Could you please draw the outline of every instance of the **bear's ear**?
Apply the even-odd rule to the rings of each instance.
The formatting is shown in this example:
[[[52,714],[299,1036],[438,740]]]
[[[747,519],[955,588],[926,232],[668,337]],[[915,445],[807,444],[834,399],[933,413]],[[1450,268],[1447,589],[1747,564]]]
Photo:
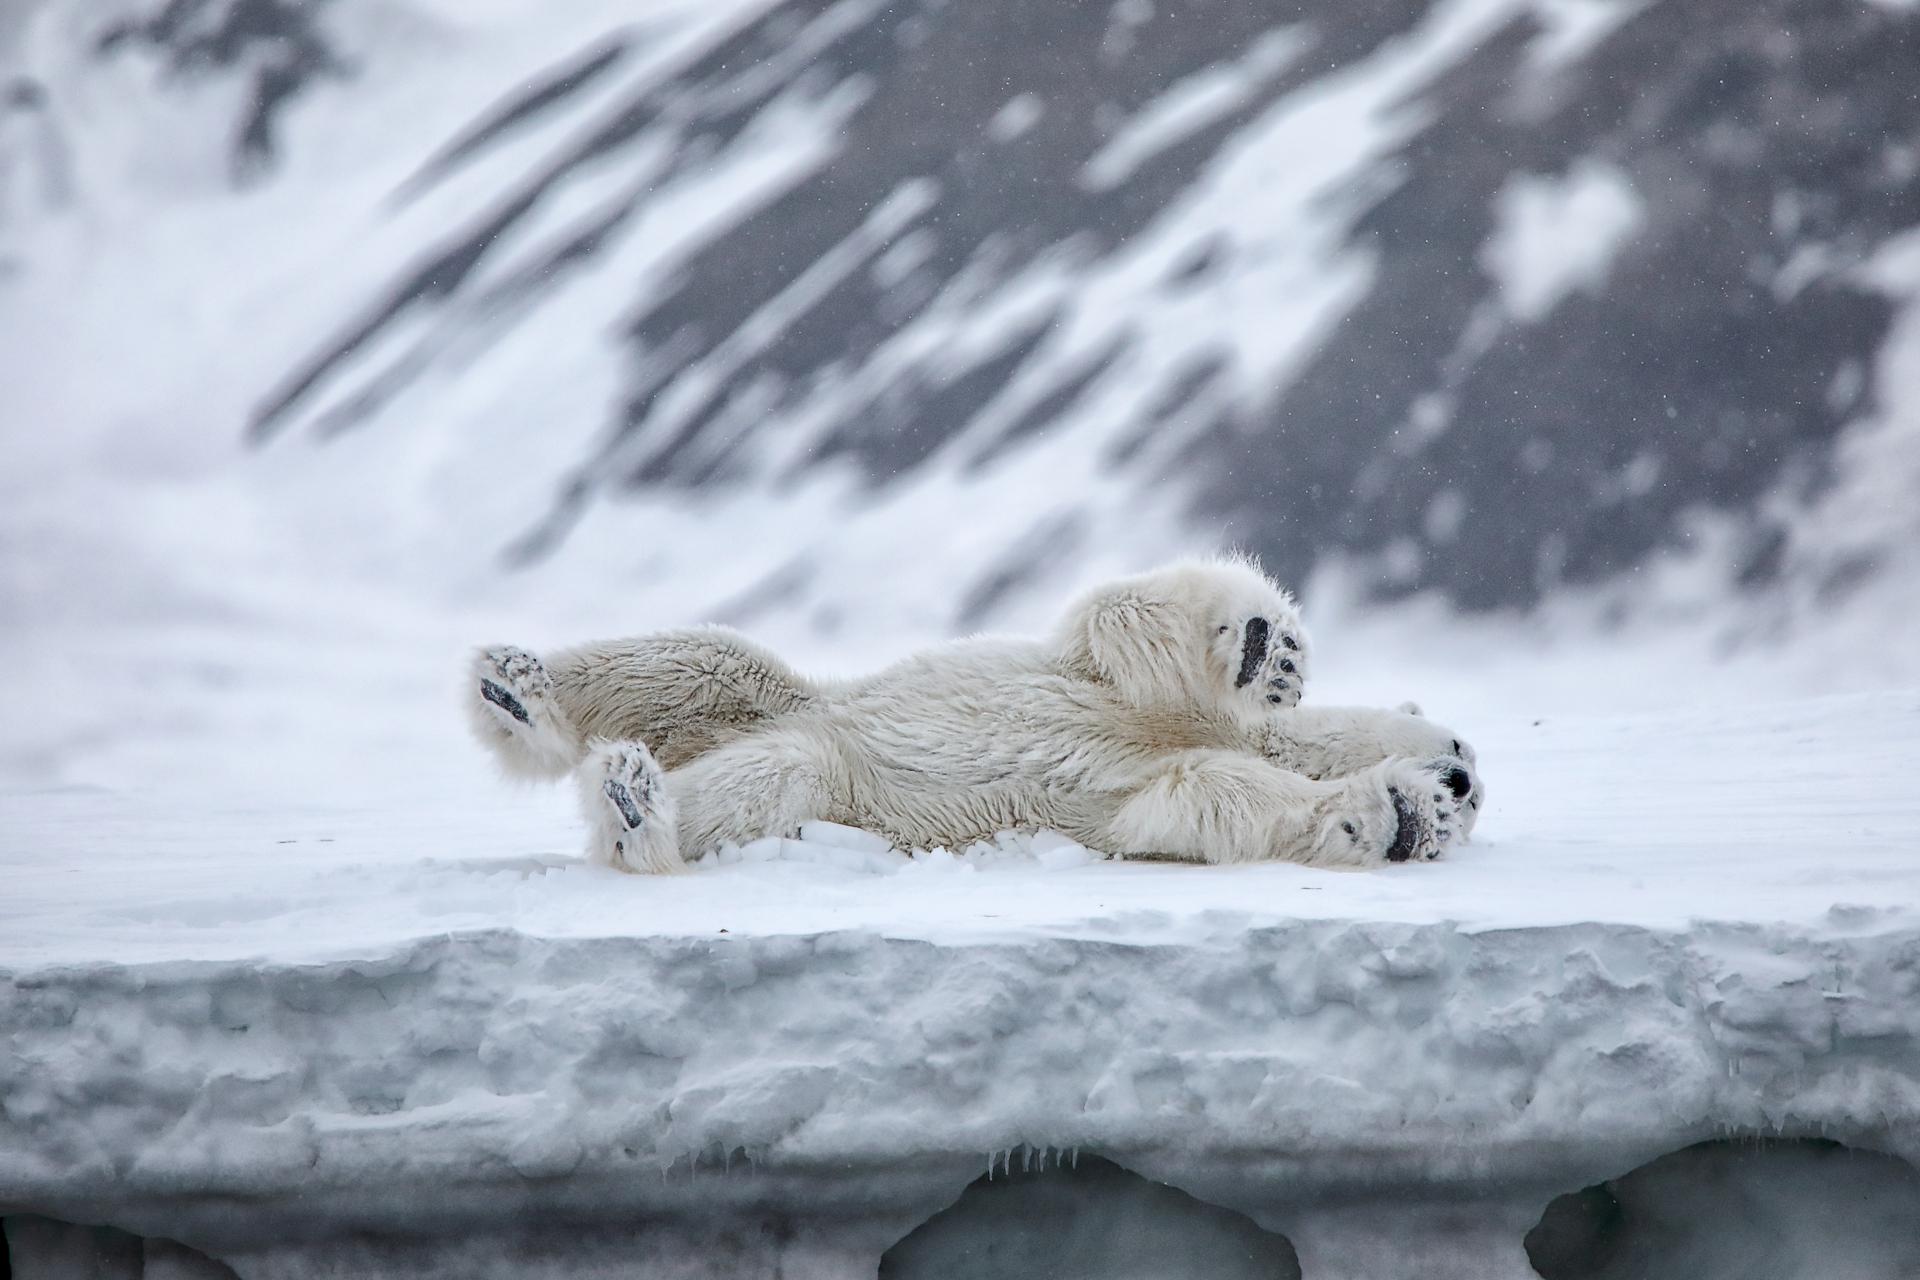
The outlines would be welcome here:
[[[1061,639],[1063,655],[1070,667],[1115,686],[1125,700],[1140,707],[1185,701],[1193,695],[1188,680],[1193,677],[1192,618],[1169,601],[1155,598],[1129,586],[1110,588],[1087,597],[1064,620]]]
[[[1416,702],[1409,700],[1399,704],[1396,710],[1402,713],[1414,716],[1425,716],[1421,708]]]

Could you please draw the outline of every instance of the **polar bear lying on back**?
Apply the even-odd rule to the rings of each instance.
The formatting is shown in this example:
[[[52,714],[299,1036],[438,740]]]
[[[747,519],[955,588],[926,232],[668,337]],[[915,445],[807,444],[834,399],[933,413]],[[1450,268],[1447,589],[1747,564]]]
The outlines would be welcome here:
[[[1047,640],[977,638],[937,647],[861,679],[809,682],[753,642],[722,628],[700,628],[582,646],[542,660],[518,648],[490,648],[476,656],[470,708],[475,730],[510,772],[531,777],[577,776],[590,829],[590,856],[627,871],[670,872],[719,845],[792,832],[816,818],[876,831],[903,847],[959,847],[1007,829],[1051,828],[1109,854],[1170,856],[1219,863],[1277,859],[1337,868],[1433,858],[1469,827],[1480,800],[1467,747],[1416,716],[1351,709],[1297,710],[1309,663],[1309,645],[1291,598],[1250,563],[1224,560],[1184,563],[1110,584],[1081,597]]]

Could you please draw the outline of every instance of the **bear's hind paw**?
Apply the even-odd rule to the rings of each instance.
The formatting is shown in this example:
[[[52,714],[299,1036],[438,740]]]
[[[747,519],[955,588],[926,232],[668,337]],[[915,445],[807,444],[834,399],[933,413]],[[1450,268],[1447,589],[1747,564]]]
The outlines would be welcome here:
[[[601,744],[593,750],[581,772],[582,796],[590,828],[590,857],[627,872],[664,873],[685,869],[678,847],[675,813],[662,770],[644,745],[637,742]]]
[[[553,697],[553,680],[537,656],[511,645],[482,649],[473,656],[470,718],[476,735],[510,774],[526,778],[544,779],[562,777],[580,759],[580,744]]]

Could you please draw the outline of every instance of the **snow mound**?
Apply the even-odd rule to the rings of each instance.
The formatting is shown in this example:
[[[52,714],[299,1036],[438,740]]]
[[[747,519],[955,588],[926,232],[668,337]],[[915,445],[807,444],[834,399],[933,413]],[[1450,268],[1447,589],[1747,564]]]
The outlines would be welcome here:
[[[944,848],[900,850],[876,834],[832,822],[814,821],[802,824],[798,838],[765,837],[742,845],[729,843],[712,854],[695,860],[694,869],[780,862],[807,864],[860,874],[916,876],[971,873],[996,869],[1070,870],[1105,858],[1051,829],[1034,832],[1004,831],[989,840],[975,842],[956,852]]]
[[[1288,1235],[1307,1264],[1368,1238],[1448,1257],[1477,1223],[1479,1258],[1518,1260],[1525,1231],[1553,1199],[1690,1144],[1728,1134],[1829,1138],[1920,1158],[1920,1036],[1908,1015],[1920,966],[1920,928],[1703,925],[1681,932],[1604,925],[1470,932],[1450,926],[1299,921],[1191,943],[1128,944],[1077,936],[942,945],[859,930],[789,935],[540,939],[506,930],[464,931],[336,962],[100,963],[9,973],[1,1006],[10,1053],[0,1068],[0,1206],[172,1237],[252,1274],[250,1254],[319,1259],[343,1241],[409,1240],[417,1250],[524,1221],[651,1222],[696,1235],[774,1217],[797,1222],[840,1262],[817,1273],[854,1275],[987,1171],[1098,1154]],[[1412,1205],[1453,1204],[1441,1225],[1408,1226]],[[1401,1204],[1400,1215],[1347,1216],[1363,1204]],[[308,1274],[285,1259],[259,1274]]]

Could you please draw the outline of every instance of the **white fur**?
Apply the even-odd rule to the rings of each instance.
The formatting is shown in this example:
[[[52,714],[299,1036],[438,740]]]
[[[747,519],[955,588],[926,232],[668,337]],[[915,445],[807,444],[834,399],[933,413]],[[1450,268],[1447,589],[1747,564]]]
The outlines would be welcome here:
[[[1450,729],[1425,717],[1414,703],[1408,702],[1393,710],[1362,707],[1305,705],[1270,717],[1262,743],[1262,754],[1282,767],[1321,780],[1350,776],[1391,756],[1429,759],[1451,758],[1457,761],[1470,778],[1470,790],[1462,800],[1461,835],[1471,834],[1486,793],[1473,746]]]
[[[530,714],[532,725],[521,724],[485,697],[470,697],[469,713],[476,736],[496,753],[507,773],[543,781],[561,778],[579,766],[593,741],[644,741],[658,760],[671,768],[770,719],[816,703],[822,691],[765,648],[726,627],[710,626],[665,631],[628,639],[584,644],[549,654],[543,661],[513,646],[496,646],[475,653],[470,672],[476,692],[489,679],[506,687]]]
[[[603,860],[621,869],[645,873],[671,873],[685,868],[679,850],[677,807],[659,766],[644,744],[634,741],[617,743],[595,742],[584,765],[576,773],[583,810],[589,826],[589,848]]]
[[[928,651],[865,678],[835,683],[806,681],[762,648],[720,628],[668,633],[567,650],[530,676],[509,650],[488,650],[476,663],[501,679],[525,720],[481,698],[475,724],[511,770],[524,774],[577,769],[595,858],[634,871],[667,871],[723,843],[792,832],[807,819],[835,821],[877,832],[906,847],[959,846],[1009,828],[1052,827],[1089,846],[1124,855],[1167,855],[1219,862],[1283,859],[1329,866],[1369,866],[1389,856],[1435,857],[1459,820],[1434,763],[1382,758],[1344,778],[1315,780],[1264,757],[1272,720],[1297,704],[1307,674],[1308,644],[1290,597],[1248,562],[1187,562],[1102,587],[1077,601],[1048,640],[972,639]],[[1268,648],[1247,642],[1264,627]]]
[[[513,646],[496,646],[476,652],[470,665],[470,689],[467,705],[470,725],[476,737],[493,751],[506,773],[531,780],[560,778],[579,763],[585,748],[580,733],[557,704],[551,674],[537,657]],[[502,692],[511,697],[527,720],[523,722],[495,699]]]

